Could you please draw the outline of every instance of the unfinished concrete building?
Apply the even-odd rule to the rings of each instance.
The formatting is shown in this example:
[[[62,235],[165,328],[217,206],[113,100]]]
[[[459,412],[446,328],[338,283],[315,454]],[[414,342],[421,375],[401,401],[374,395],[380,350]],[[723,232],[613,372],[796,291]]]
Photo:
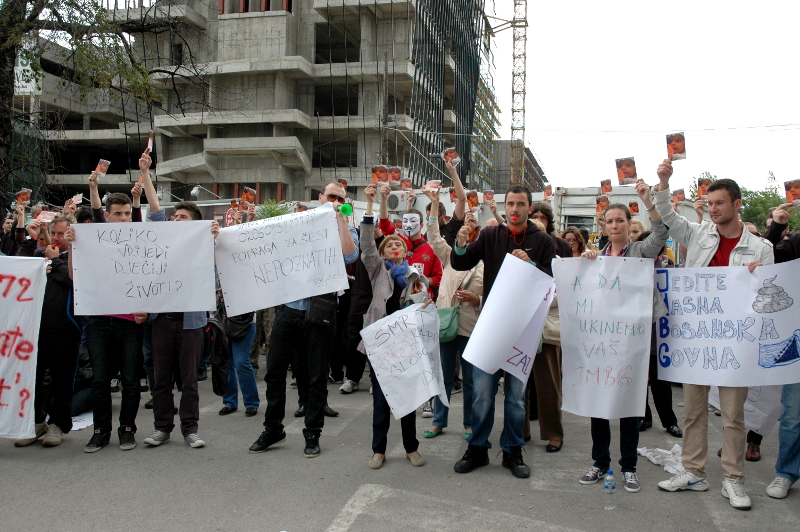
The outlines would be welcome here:
[[[195,185],[203,186],[197,199],[238,197],[242,186],[254,187],[259,199],[311,200],[328,181],[346,179],[352,195],[362,196],[374,164],[398,165],[417,187],[432,177],[446,179],[442,160],[430,156],[454,145],[463,158],[458,171],[465,182],[472,174],[485,176],[489,167],[483,159],[473,174],[471,156],[484,21],[482,0],[221,0],[212,4],[202,0],[179,0],[136,7],[138,3],[110,5],[117,20],[130,19],[127,27],[149,68],[160,67],[153,79],[164,92],[160,104],[146,109],[126,101],[97,110],[97,105],[71,102],[65,131],[60,134],[60,165],[51,182],[81,190],[99,156],[113,161],[104,190],[130,190],[131,174],[151,127],[156,131],[155,157],[158,186],[166,200],[188,199]],[[183,29],[179,36],[151,22],[175,19]],[[487,178],[479,177],[474,184],[483,189]]]

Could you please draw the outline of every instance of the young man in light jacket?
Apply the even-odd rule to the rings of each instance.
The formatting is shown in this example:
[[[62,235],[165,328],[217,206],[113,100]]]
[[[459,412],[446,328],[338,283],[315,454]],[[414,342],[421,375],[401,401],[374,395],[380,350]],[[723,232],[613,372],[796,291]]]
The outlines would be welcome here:
[[[758,266],[774,263],[772,245],[764,239],[751,234],[737,217],[742,205],[740,189],[734,180],[727,179],[716,180],[708,189],[708,205],[711,221],[693,223],[673,211],[668,182],[673,170],[670,160],[665,160],[658,168],[660,183],[655,189],[655,206],[676,241],[686,247],[686,267],[724,266],[747,266],[751,272]],[[703,491],[708,489],[705,467],[707,456],[707,407],[709,386],[684,384],[685,422],[684,427],[682,463],[686,471],[658,484],[659,488],[666,491],[688,490]],[[743,408],[748,392],[748,387],[731,387],[719,386],[724,432],[722,455],[722,466],[725,471],[721,492],[735,509],[750,510],[751,502],[743,487],[746,433]]]

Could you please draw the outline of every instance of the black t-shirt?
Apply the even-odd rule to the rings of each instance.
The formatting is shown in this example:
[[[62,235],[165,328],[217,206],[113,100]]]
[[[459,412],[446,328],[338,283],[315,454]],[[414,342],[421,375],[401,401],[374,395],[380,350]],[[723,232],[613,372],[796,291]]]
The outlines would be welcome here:
[[[387,316],[397,311],[401,310],[400,297],[404,288],[394,281],[394,290],[392,296],[387,300],[386,305],[386,314]]]

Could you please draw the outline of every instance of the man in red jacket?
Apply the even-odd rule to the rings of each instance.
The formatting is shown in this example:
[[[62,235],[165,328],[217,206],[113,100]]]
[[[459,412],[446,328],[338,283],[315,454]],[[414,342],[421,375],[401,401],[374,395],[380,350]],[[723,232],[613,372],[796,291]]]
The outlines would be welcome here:
[[[429,294],[434,301],[438,295],[438,289],[443,273],[443,268],[441,262],[421,232],[422,226],[422,214],[414,209],[409,209],[403,216],[403,234],[398,235],[405,241],[408,250],[407,259],[410,265],[415,266],[419,272],[430,281]],[[389,220],[387,200],[388,196],[391,191],[390,187],[381,187],[380,216],[379,227],[385,237],[395,233],[394,224]]]

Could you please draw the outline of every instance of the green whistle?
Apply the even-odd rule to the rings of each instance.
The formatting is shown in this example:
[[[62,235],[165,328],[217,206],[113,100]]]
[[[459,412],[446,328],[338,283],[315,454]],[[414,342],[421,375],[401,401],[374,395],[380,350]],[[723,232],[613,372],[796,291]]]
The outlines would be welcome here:
[[[353,210],[352,206],[349,204],[345,203],[338,207],[339,212],[344,216],[348,216],[352,214]]]

